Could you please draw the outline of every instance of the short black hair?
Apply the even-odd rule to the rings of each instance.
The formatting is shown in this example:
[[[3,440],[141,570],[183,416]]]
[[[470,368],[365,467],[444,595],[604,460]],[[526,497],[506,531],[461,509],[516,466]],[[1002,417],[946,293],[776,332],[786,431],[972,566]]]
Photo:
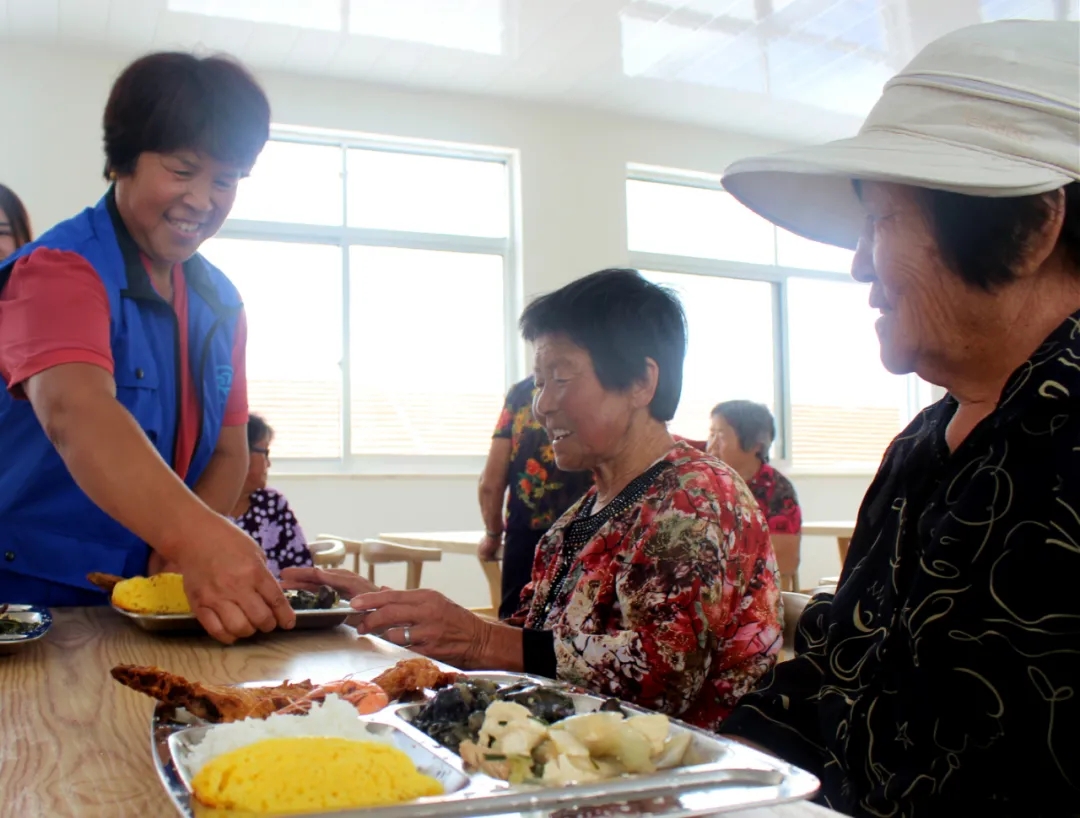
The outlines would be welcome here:
[[[687,341],[685,312],[677,296],[669,289],[648,281],[638,271],[629,269],[605,269],[577,280],[552,293],[540,297],[531,302],[522,313],[519,324],[523,337],[531,342],[544,335],[564,335],[589,353],[598,379],[605,389],[624,391],[646,375],[646,359],[651,358],[659,368],[656,391],[649,408],[652,417],[665,423],[673,418],[680,400]]]
[[[1015,266],[1022,258],[1029,243],[1050,216],[1050,203],[1047,194],[997,198],[976,196],[919,187],[920,203],[936,238],[944,262],[968,284],[987,292],[1015,280]],[[1075,264],[1080,265],[1080,181],[1065,185],[1065,213],[1059,241]],[[856,179],[855,188],[858,193],[862,185]]]
[[[159,52],[147,55],[130,64],[114,82],[104,113],[105,176],[131,173],[140,154],[147,151],[164,153],[189,149],[250,170],[269,137],[270,109],[267,97],[251,74],[238,62],[223,56],[200,57],[184,52]]]
[[[247,427],[247,436],[249,449],[255,447],[258,442],[264,439],[272,439],[275,432],[262,416],[254,413],[249,413],[249,417]]]
[[[775,439],[776,433],[775,421],[771,412],[767,406],[747,400],[730,400],[718,404],[712,409],[711,416],[721,416],[735,432],[741,447],[745,452],[750,452],[760,445],[758,457],[765,464],[769,461],[769,451]]]
[[[0,209],[7,218],[15,245],[16,249],[32,241],[32,230],[28,214],[20,198],[7,186],[0,184]]]

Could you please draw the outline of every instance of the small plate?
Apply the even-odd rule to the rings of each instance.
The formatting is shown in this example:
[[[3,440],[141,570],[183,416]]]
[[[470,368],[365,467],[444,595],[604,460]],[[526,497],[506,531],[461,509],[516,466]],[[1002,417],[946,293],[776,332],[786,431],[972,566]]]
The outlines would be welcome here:
[[[112,605],[114,610],[132,621],[141,628],[149,632],[176,633],[195,633],[206,632],[193,614],[149,614],[132,612]],[[354,610],[345,601],[330,609],[296,610],[296,621],[295,630],[328,629],[342,624],[351,616],[362,613]]]
[[[43,638],[52,625],[52,618],[50,612],[42,606],[18,604],[9,604],[4,613],[0,614],[0,618],[7,618],[34,625],[34,629],[25,633],[17,634],[0,634],[0,655],[14,653]]]

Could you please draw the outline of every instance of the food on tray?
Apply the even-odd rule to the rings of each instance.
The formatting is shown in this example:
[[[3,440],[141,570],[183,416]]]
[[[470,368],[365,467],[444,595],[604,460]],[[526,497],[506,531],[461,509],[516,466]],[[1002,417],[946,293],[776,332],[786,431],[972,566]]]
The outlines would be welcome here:
[[[444,792],[440,782],[419,772],[407,754],[369,733],[348,703],[330,694],[323,703],[316,703],[305,716],[274,714],[264,720],[252,719],[211,727],[183,760],[192,780],[192,790],[198,802],[209,807],[264,814],[309,812],[396,804]]]
[[[317,592],[300,589],[291,589],[284,592],[292,608],[296,610],[324,610],[332,608],[338,605],[340,598],[336,590],[326,585],[321,585]]]
[[[119,581],[113,589],[111,598],[114,605],[125,610],[137,613],[156,614],[181,614],[190,613],[191,609],[183,587],[183,579],[180,574],[170,573],[163,573],[148,577],[134,577]]]
[[[399,660],[393,667],[376,677],[373,681],[384,690],[392,701],[399,701],[412,695],[421,693],[425,690],[438,690],[464,678],[460,673],[443,671],[429,659],[423,658]]]
[[[337,695],[353,706],[363,716],[379,711],[388,705],[390,700],[386,692],[378,685],[372,682],[360,681],[347,678],[317,686],[294,702],[278,711],[284,714],[307,713],[313,704],[324,700],[330,695]]]
[[[669,719],[663,715],[633,715],[627,717],[617,699],[606,700],[596,712],[577,714],[573,697],[557,688],[523,682],[500,689],[490,682],[469,679],[440,691],[414,716],[414,725],[455,752],[470,766],[492,776],[515,783],[528,782],[556,784],[602,780],[630,773],[647,773],[680,765],[690,741],[689,732],[671,733]]]
[[[231,722],[251,717],[263,718],[308,696],[315,687],[310,681],[290,683],[269,687],[236,687],[228,685],[205,685],[168,672],[157,667],[126,665],[118,665],[110,671],[114,679],[132,689],[150,696],[167,705],[185,709],[192,715],[210,722]]]
[[[160,615],[165,614],[191,614],[191,607],[184,590],[182,575],[173,573],[162,573],[147,577],[134,577],[126,579],[109,574],[91,573],[87,577],[91,583],[111,594],[112,603],[122,609],[136,613]],[[336,607],[340,600],[338,593],[331,587],[323,585],[315,592],[299,589],[291,589],[284,592],[294,610],[326,610]]]
[[[549,724],[565,719],[576,714],[574,700],[564,692],[552,687],[539,685],[528,681],[524,681],[499,690],[496,697],[500,700],[517,703],[527,708],[535,718]]]
[[[32,632],[38,628],[39,624],[25,622],[5,614],[8,608],[8,604],[0,605],[0,636],[17,636]]]
[[[476,739],[483,724],[486,710],[496,700],[515,702],[527,708],[534,717],[546,723],[552,723],[576,713],[573,699],[563,691],[526,681],[500,689],[493,682],[466,678],[438,692],[417,714],[414,720],[416,726],[456,753],[462,740]]]
[[[315,686],[309,681],[265,687],[239,687],[228,685],[202,685],[156,667],[117,665],[111,672],[116,681],[174,707],[182,707],[195,716],[214,723],[235,721],[248,718],[264,718],[276,712],[303,713],[309,711],[314,703],[322,701],[331,695],[339,695],[361,714],[376,712],[390,703],[386,693],[374,683],[346,679]]]
[[[483,723],[485,710],[496,700],[498,688],[493,682],[469,679],[454,684],[437,692],[433,698],[419,710],[412,722],[415,726],[456,753],[462,741],[476,738]]]
[[[637,715],[627,718],[621,713],[602,711],[574,715],[549,725],[536,718],[528,708],[513,702],[498,701],[489,706],[476,741],[468,740],[460,744],[460,755],[467,764],[492,776],[517,783],[535,781],[549,786],[605,780],[627,774],[648,773],[679,766],[690,742],[690,732],[671,734],[668,717],[661,715]]]
[[[115,575],[97,572],[92,572],[87,575],[88,581],[105,592],[111,594],[116,585],[124,580],[124,577]]]

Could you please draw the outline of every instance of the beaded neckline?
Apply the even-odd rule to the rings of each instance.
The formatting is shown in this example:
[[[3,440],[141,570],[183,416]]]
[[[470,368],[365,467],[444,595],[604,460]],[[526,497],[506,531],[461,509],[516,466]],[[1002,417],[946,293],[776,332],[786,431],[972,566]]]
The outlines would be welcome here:
[[[604,524],[640,503],[646,492],[660,474],[672,465],[669,461],[663,460],[656,463],[629,483],[615,498],[597,513],[592,514],[597,495],[593,493],[582,504],[571,523],[567,527],[563,535],[562,554],[542,609],[541,623],[545,626],[555,601],[562,592],[572,565],[584,545],[592,539]]]

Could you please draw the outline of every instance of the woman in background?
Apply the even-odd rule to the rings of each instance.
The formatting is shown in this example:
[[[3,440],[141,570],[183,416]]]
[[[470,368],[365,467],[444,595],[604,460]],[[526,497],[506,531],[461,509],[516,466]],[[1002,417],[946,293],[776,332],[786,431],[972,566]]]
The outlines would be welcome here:
[[[784,589],[797,591],[797,573],[800,557],[802,515],[794,487],[788,479],[769,464],[769,451],[775,439],[775,421],[767,406],[746,400],[733,400],[720,403],[712,410],[710,432],[707,451],[725,462],[742,476],[754,495],[767,522]]]
[[[32,232],[27,211],[18,196],[7,186],[0,184],[0,260],[5,258],[32,240]]]
[[[486,464],[480,480],[479,498],[486,531],[479,550],[481,560],[494,560],[502,545],[502,600],[498,613],[501,620],[510,616],[519,608],[521,592],[530,580],[537,543],[554,522],[589,489],[592,483],[590,472],[563,472],[557,467],[547,431],[536,420],[533,413],[533,400],[537,392],[534,376],[530,376],[510,389],[496,428]]]
[[[232,512],[232,517],[262,548],[267,558],[267,566],[277,579],[282,568],[293,566],[313,566],[313,559],[304,534],[286,498],[275,490],[267,487],[268,471],[270,467],[270,446],[275,432],[260,415],[250,413],[247,427],[249,467],[241,495]]]

